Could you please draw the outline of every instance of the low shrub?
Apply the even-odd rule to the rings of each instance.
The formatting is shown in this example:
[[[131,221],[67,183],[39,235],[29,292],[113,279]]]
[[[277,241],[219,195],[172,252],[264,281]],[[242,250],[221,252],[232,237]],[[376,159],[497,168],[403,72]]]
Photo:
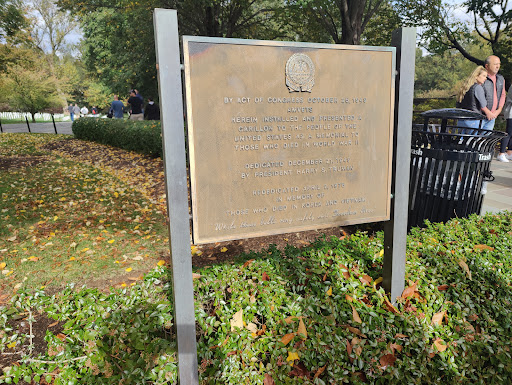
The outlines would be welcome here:
[[[342,238],[320,239],[304,249],[289,247],[282,251],[273,246],[260,252],[246,255],[234,263],[202,268],[194,279],[200,383],[205,384],[398,384],[512,384],[511,342],[512,338],[512,254],[512,213],[453,220],[445,224],[429,224],[423,229],[413,229],[408,237],[405,290],[394,307],[381,288],[383,233],[374,237],[361,233]],[[175,384],[177,375],[176,346],[172,332],[172,306],[167,298],[170,288],[166,270],[160,268],[129,289],[104,294],[94,289],[68,289],[51,297],[40,291],[33,294],[19,292],[0,312],[0,347],[3,352],[24,351],[18,365],[5,368],[0,383],[16,383],[20,380],[64,384]],[[60,333],[47,332],[48,351],[35,358],[26,353],[30,338],[27,331],[18,334],[12,326],[20,319],[28,321],[37,310],[62,325]]]
[[[116,119],[86,118],[80,118],[73,122],[72,129],[74,136],[78,139],[91,141],[144,154],[155,157],[161,157],[163,153],[162,148],[161,125],[159,121],[136,121]]]

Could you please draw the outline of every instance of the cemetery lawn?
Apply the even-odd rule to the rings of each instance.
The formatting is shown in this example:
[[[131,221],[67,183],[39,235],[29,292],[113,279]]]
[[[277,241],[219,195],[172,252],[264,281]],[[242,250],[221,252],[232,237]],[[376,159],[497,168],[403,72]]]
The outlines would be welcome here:
[[[146,199],[126,182],[98,168],[58,156],[43,148],[45,141],[65,138],[41,134],[1,134],[0,139],[0,192],[2,199],[0,214],[0,259],[2,275],[0,279],[0,294],[9,295],[18,289],[52,287],[54,291],[72,282],[78,285],[104,287],[110,284],[131,284],[159,263],[164,252],[166,239],[165,218],[160,208]]]
[[[327,230],[327,235],[311,242],[319,233],[311,232],[193,247],[198,355],[201,384],[445,384],[512,384],[511,342],[512,338],[512,212],[450,221],[410,231],[407,248],[406,289],[393,306],[381,287],[383,244],[382,232],[345,234],[340,228]],[[177,369],[168,265],[168,247],[161,161],[119,150],[54,135],[4,134],[0,136],[0,221],[0,384],[176,384]]]

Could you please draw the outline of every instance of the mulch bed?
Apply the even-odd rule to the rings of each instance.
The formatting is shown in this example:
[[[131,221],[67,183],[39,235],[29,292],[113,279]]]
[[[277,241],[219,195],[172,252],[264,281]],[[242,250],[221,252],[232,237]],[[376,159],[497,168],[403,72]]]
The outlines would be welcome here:
[[[48,161],[48,156],[2,156],[0,159],[0,170],[6,170],[25,167],[32,167],[44,162]]]

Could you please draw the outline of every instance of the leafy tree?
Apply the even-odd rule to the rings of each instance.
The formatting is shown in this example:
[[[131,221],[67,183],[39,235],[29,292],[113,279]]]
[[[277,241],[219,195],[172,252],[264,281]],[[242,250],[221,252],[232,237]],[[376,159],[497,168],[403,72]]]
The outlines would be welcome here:
[[[103,109],[110,105],[113,99],[113,95],[110,89],[102,84],[91,80],[87,82],[86,87],[84,91],[84,99],[91,107],[96,105],[99,109]]]
[[[464,58],[478,65],[483,65],[485,58],[487,54],[471,52],[467,48],[472,44],[479,44],[489,47],[491,53],[500,57],[504,66],[503,71],[509,79],[512,72],[509,64],[512,58],[510,52],[509,33],[512,26],[512,15],[508,0],[462,0],[457,1],[447,0],[396,0],[396,5],[405,23],[416,25],[422,39],[422,44],[431,52],[440,54],[452,49],[459,51]]]
[[[402,22],[398,13],[389,1],[384,1],[375,14],[368,22],[362,36],[361,43],[365,45],[380,46],[388,46],[391,44],[392,32],[402,26]]]
[[[422,51],[418,48],[416,52],[415,83],[415,93],[423,96],[436,94],[438,96],[450,97],[455,95],[461,81],[465,79],[472,71],[474,64],[468,62],[460,54],[448,51],[441,55],[428,55],[422,56]]]
[[[81,45],[83,62],[90,76],[103,84],[115,93],[126,96],[130,88],[136,88],[145,96],[157,96],[156,63],[152,17],[153,8],[159,7],[159,0],[149,0],[137,4],[125,0],[96,2],[67,2],[62,0],[58,3],[66,9],[71,9],[79,19],[83,33],[83,40]]]
[[[83,49],[83,57],[87,70],[95,77],[114,92],[122,96],[131,88],[137,88],[143,96],[157,96],[156,64],[153,24],[153,8],[173,8],[178,10],[180,33],[185,34],[244,38],[273,38],[284,34],[277,26],[276,22],[269,19],[273,8],[280,4],[278,0],[241,0],[229,1],[209,0],[146,0],[135,2],[124,0],[93,0],[85,1],[59,0],[58,5],[64,9],[69,10],[78,16],[84,34]]]
[[[23,14],[22,7],[21,3],[17,0],[0,0],[0,41],[8,37],[13,37],[18,31],[26,26],[26,20]]]
[[[32,68],[25,67],[18,64],[13,65],[8,65],[7,71],[2,76],[3,92],[7,92],[7,99],[10,106],[19,110],[31,113],[33,122],[35,122],[35,114],[49,108],[58,107],[62,104],[56,91],[58,81],[55,77],[50,77],[36,66]]]
[[[163,8],[177,9],[178,13],[180,33],[188,35],[207,36],[232,38],[230,37],[247,38],[263,38],[262,35],[270,35],[266,38],[272,39],[269,32],[273,24],[269,22],[280,5],[279,1],[263,0],[235,0],[231,1],[213,0],[208,1],[200,0],[163,0],[161,4]]]
[[[55,0],[32,0],[31,7],[36,16],[32,18],[32,38],[35,45],[44,52],[51,53],[52,58],[56,58],[58,54],[62,54],[68,51],[69,45],[66,40],[70,33],[77,30],[78,25],[76,21],[70,16],[69,12],[62,11],[57,6]]]

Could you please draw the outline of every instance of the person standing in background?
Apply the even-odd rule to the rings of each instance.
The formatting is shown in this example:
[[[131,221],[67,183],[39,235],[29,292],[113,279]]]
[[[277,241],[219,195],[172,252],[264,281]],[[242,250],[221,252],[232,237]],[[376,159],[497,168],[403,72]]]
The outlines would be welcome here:
[[[70,115],[70,119],[73,123],[74,119],[74,108],[72,104],[71,102],[67,108],[68,111]]]
[[[506,120],[506,130],[507,136],[501,140],[500,151],[496,159],[501,162],[507,162],[512,161],[512,94],[512,86],[509,87],[504,108],[503,109],[503,114]]]
[[[476,112],[486,116],[487,119],[492,119],[491,111],[487,107],[487,102],[483,85],[487,78],[488,72],[484,67],[478,66],[465,81],[457,94],[457,98],[456,107]],[[458,127],[479,128],[480,120],[466,120],[460,119],[458,122]],[[472,133],[472,130],[464,130],[463,133],[468,134]]]
[[[131,90],[130,92],[130,96],[128,100],[129,105],[130,104],[131,108],[131,112],[130,119],[133,120],[143,120],[144,118],[142,110],[143,101],[142,103],[141,98],[136,96],[135,90]]]
[[[160,111],[158,106],[154,103],[153,99],[148,97],[148,103],[145,108],[144,113],[144,119],[147,120],[160,120]]]
[[[76,102],[73,108],[74,116],[77,118],[81,117],[80,116],[80,109],[77,104]]]
[[[142,113],[144,113],[144,103],[142,95],[141,95],[137,89],[134,89],[135,95],[138,99],[139,98],[142,104],[140,105],[142,106],[141,109]]]
[[[122,119],[123,117],[123,115],[124,105],[122,101],[120,101],[118,95],[114,95],[114,100],[111,105],[111,110],[112,108],[114,118],[118,119]]]
[[[485,68],[488,72],[486,81],[484,82],[483,86],[487,103],[487,107],[491,113],[491,119],[488,119],[483,122],[482,129],[491,130],[494,128],[496,118],[501,112],[505,103],[505,81],[502,75],[498,74],[501,64],[500,59],[494,55],[488,56],[485,61]]]

